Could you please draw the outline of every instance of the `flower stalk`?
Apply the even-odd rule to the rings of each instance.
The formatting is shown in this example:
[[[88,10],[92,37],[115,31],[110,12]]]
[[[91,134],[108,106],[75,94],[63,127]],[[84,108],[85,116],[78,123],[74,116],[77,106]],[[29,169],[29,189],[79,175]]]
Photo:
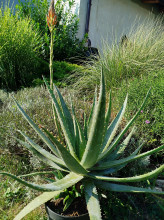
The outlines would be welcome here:
[[[53,91],[53,32],[51,32],[51,36],[50,49],[50,65],[49,63],[50,69],[50,87]]]
[[[50,44],[50,62],[49,66],[50,70],[50,89],[53,90],[53,49],[54,35],[54,31],[53,33],[56,23],[57,25],[57,17],[54,6],[54,0],[52,0],[49,8],[47,18],[47,22],[50,32],[51,37]],[[53,114],[55,125],[59,134],[59,138],[61,142],[62,140],[62,138],[61,131],[59,123],[57,119],[56,110],[55,110],[53,102],[52,101],[52,106]]]
[[[47,22],[50,32],[51,36],[50,49],[50,88],[53,89],[53,39],[54,41],[53,35],[53,31],[57,22],[57,17],[54,6],[54,0],[52,0],[49,8],[47,18]]]

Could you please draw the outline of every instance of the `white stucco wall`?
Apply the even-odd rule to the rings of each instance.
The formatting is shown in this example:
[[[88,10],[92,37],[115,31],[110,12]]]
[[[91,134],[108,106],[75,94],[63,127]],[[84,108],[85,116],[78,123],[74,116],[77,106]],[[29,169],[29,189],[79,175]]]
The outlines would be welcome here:
[[[152,11],[155,12],[151,6],[146,4],[140,3],[140,0],[92,0],[92,5],[90,18],[89,31],[89,38],[91,39],[92,47],[101,48],[102,46],[102,39],[106,40],[110,43],[117,39],[118,41],[124,34],[128,34],[128,33],[134,23],[140,23],[148,16],[149,16]],[[79,38],[82,38],[84,36],[86,17],[87,4],[88,0],[81,0],[80,9],[80,21]]]

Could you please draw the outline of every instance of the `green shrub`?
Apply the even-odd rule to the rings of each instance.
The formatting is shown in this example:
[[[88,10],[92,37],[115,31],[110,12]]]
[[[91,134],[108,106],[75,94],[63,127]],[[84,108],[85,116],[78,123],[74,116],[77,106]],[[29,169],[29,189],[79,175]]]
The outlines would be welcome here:
[[[149,73],[154,72],[161,70],[164,71],[164,36],[163,21],[163,17],[157,17],[159,18],[149,19],[145,20],[143,23],[136,28],[135,26],[127,36],[122,43],[115,43],[112,45],[107,44],[109,43],[104,43],[104,49],[102,50],[102,54],[100,54],[100,58],[94,59],[86,66],[90,71],[87,75],[82,75],[80,79],[76,82],[75,86],[82,90],[90,89],[94,90],[94,85],[99,83],[98,81],[99,77],[102,67],[103,67],[107,82],[107,86],[111,88],[119,88],[123,80],[149,74]]]
[[[53,62],[54,78],[54,82],[57,86],[62,87],[63,87],[70,83],[70,81],[66,79],[74,74],[74,72],[78,72],[81,73],[85,71],[85,69],[81,66],[76,64],[72,64],[65,61],[55,61]],[[44,85],[44,83],[43,79],[39,78],[33,80],[33,86],[37,86]],[[43,71],[43,75],[48,76],[47,80],[49,81],[49,66],[46,62],[44,66],[47,68]]]
[[[84,54],[85,49],[84,48],[85,38],[81,43],[79,40],[76,36],[78,29],[79,21],[78,16],[72,13],[72,9],[75,5],[75,1],[73,0],[67,0],[65,1],[61,0],[57,0],[55,5],[55,9],[57,14],[57,22],[56,27],[54,31],[54,59],[57,60],[64,60],[69,58],[73,61],[75,57]],[[20,2],[17,6],[18,12],[20,17],[24,18],[25,17],[29,17],[36,23],[39,28],[41,32],[44,39],[44,45],[43,43],[44,53],[44,57],[45,59],[49,59],[49,49],[50,35],[45,15],[47,14],[50,1],[46,0],[25,0],[24,2]],[[65,10],[65,7],[68,3],[69,6],[67,10]]]
[[[136,122],[136,124],[138,128],[138,134],[144,138],[148,141],[147,145],[150,147],[151,146],[156,146],[162,143],[164,143],[164,104],[163,106],[164,100],[164,78],[163,71],[157,73],[153,73],[148,76],[143,76],[140,78],[133,78],[123,82],[121,87],[116,91],[114,96],[116,97],[115,101],[118,105],[119,106],[123,99],[127,91],[129,95],[129,99],[127,119],[130,119],[131,115],[137,110],[137,106],[141,104],[140,101],[144,95],[147,90],[151,87],[152,87],[151,92],[151,94],[143,110],[140,115],[140,116]]]
[[[79,65],[75,64],[72,64],[64,61],[58,62],[60,61],[57,61],[53,63],[54,75],[54,79],[62,79],[69,76],[70,75],[74,72],[77,71],[82,71],[83,69],[83,67]]]
[[[40,55],[41,39],[37,28],[32,24],[30,19],[26,18],[22,19],[19,19],[18,14],[13,15],[12,10],[7,7],[6,6],[4,10],[0,8],[0,88],[11,90],[16,90],[21,87],[29,85],[31,83],[32,79],[36,78],[38,65],[38,56]]]

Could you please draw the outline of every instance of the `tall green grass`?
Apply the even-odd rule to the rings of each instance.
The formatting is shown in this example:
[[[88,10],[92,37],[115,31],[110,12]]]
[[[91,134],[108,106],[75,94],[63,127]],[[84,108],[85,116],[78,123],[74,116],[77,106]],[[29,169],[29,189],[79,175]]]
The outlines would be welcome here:
[[[0,87],[4,89],[11,90],[16,90],[24,86],[29,85],[34,77],[37,73],[38,63],[38,58],[40,54],[41,50],[40,49],[42,44],[40,35],[38,29],[32,24],[30,19],[26,18],[20,19],[17,13],[14,16],[12,9],[6,6],[5,9],[0,8]]]
[[[131,117],[137,110],[137,106],[141,105],[142,99],[145,95],[151,86],[151,93],[147,101],[136,122],[137,129],[136,134],[137,135],[145,140],[145,147],[153,148],[153,147],[162,145],[164,142],[164,113],[163,115],[164,109],[164,71],[159,72],[152,74],[148,76],[146,75],[141,78],[136,77],[127,81],[129,82],[123,81],[119,89],[113,91],[113,95],[115,99],[114,106],[115,109],[118,109],[125,97],[128,91],[128,101],[129,99],[126,117],[129,121]],[[162,158],[164,154],[164,151],[161,151],[159,154]]]
[[[146,19],[143,23],[138,26],[134,25],[130,32],[127,34],[127,38],[122,43],[121,41],[110,45],[106,42],[104,42],[103,50],[99,57],[97,57],[90,62],[86,64],[86,68],[91,70],[84,75],[81,75],[80,79],[76,82],[74,86],[78,88],[79,91],[86,90],[92,90],[98,82],[99,77],[102,67],[106,76],[107,86],[111,88],[119,88],[123,80],[135,77],[141,77],[142,75],[149,74],[162,70],[164,71],[164,28],[163,24],[164,22],[164,18],[161,16],[156,18]]]

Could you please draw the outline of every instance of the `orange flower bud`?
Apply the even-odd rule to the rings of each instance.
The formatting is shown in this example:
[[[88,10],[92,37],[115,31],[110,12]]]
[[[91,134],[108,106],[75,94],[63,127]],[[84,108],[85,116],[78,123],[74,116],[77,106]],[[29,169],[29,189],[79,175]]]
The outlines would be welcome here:
[[[47,23],[50,30],[51,32],[57,23],[57,17],[54,6],[54,0],[52,0],[48,11],[47,19]]]

